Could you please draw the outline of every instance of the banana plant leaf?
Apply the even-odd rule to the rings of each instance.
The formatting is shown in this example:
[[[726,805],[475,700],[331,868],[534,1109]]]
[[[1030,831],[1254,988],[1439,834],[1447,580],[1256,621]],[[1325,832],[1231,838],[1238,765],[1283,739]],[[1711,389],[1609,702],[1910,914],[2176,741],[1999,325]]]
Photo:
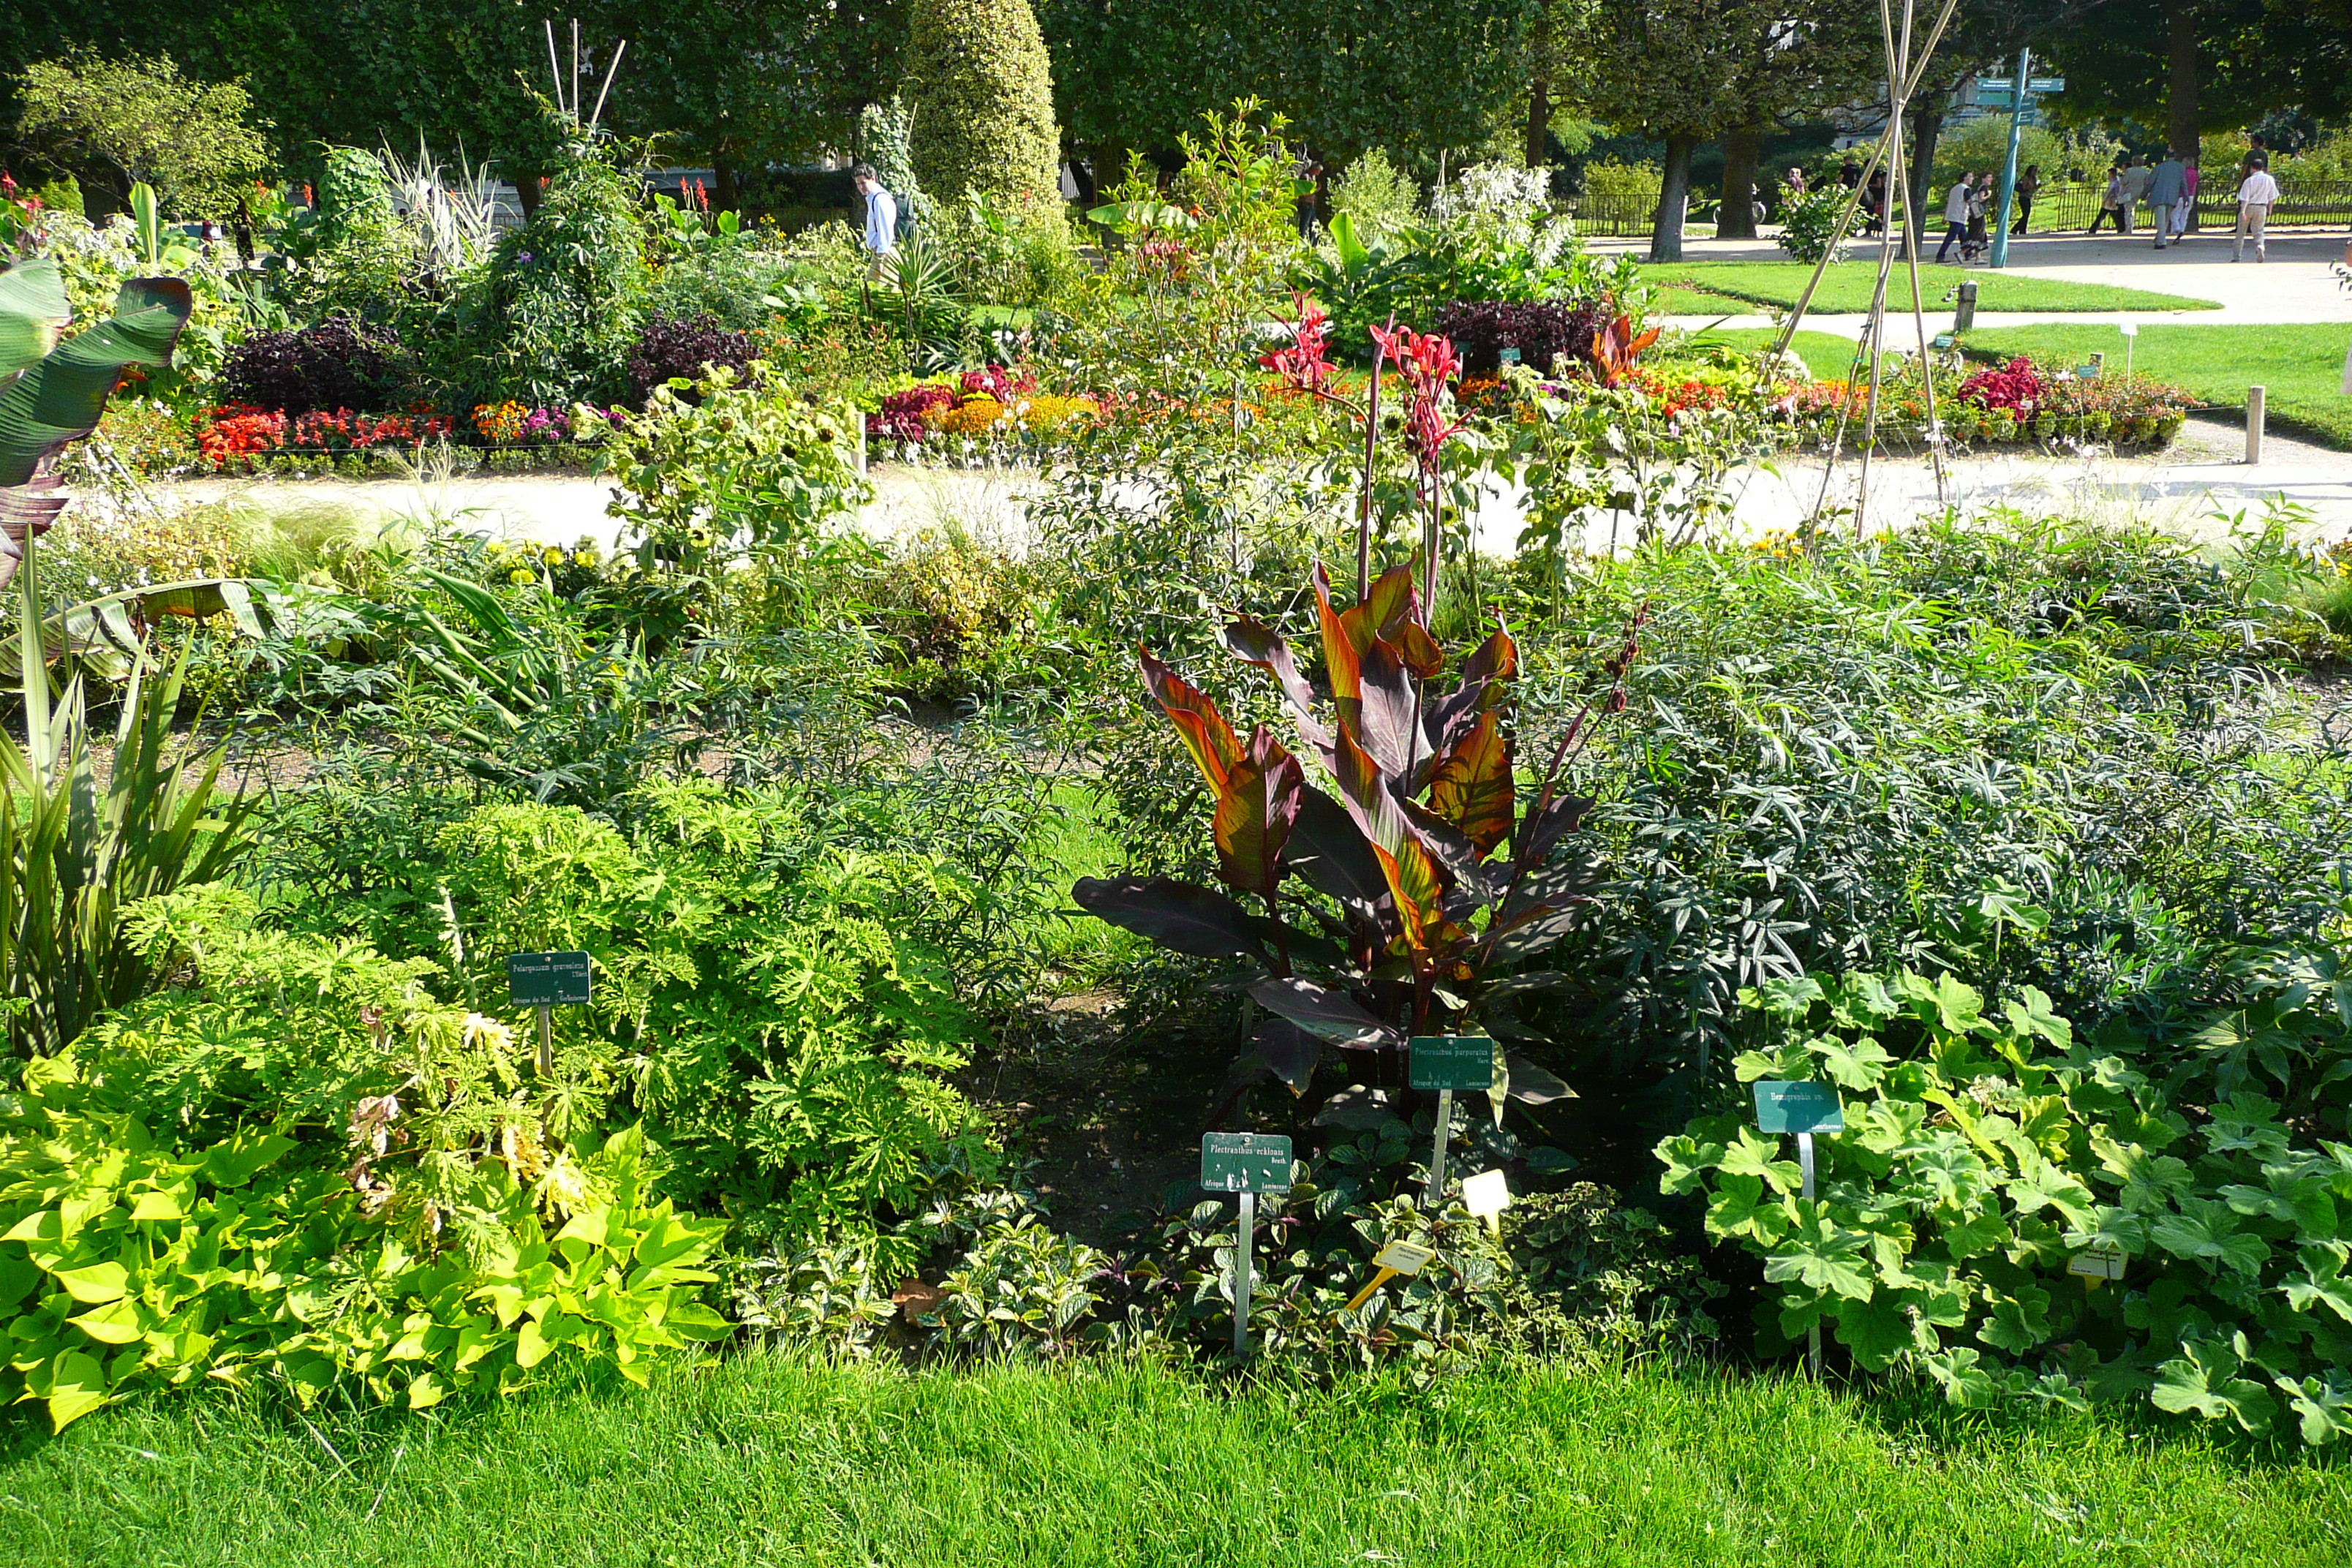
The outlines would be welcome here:
[[[0,488],[27,485],[55,451],[95,431],[106,401],[126,365],[169,366],[174,347],[193,311],[189,285],[176,278],[133,279],[122,286],[113,316],[70,338],[28,366],[0,395]]]
[[[43,257],[28,259],[0,274],[0,385],[12,382],[21,372],[44,358],[55,346],[60,328],[70,319],[70,309],[58,266],[53,258]]]
[[[52,663],[69,658],[84,668],[110,680],[128,680],[147,656],[147,628],[167,615],[200,620],[226,616],[240,635],[258,639],[268,631],[249,584],[237,579],[196,579],[126,591],[68,607],[44,618],[44,653]],[[0,681],[15,681],[22,668],[21,642],[12,637],[0,641]]]

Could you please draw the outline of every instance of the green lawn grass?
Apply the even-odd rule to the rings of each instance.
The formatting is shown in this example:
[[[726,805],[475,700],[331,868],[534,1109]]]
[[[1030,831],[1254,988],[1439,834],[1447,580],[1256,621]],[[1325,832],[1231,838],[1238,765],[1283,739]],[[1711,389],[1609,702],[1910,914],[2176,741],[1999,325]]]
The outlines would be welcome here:
[[[2132,353],[2133,369],[2186,387],[2209,403],[2242,409],[2249,384],[2264,384],[2270,427],[2342,449],[2352,449],[2352,401],[2339,391],[2347,345],[2352,343],[2352,324],[2197,325],[2152,323],[2142,326]],[[2122,368],[2126,342],[2115,326],[2062,324],[1985,330],[1968,334],[1965,344],[1971,353],[2004,357],[2021,353],[2063,362],[2080,361],[2095,351],[2105,351],[2110,369]]]
[[[1979,310],[2066,312],[2218,309],[2216,302],[2100,284],[2015,276],[1935,265],[1924,261],[1918,276],[1922,295],[1931,310],[1949,311],[1942,297],[1966,277],[1979,283]],[[1745,305],[1791,309],[1813,270],[1807,263],[1789,262],[1701,262],[1644,267],[1643,281],[1675,286],[1664,309],[1672,312],[1723,314]],[[1876,260],[1855,259],[1831,267],[1809,309],[1827,313],[1866,311],[1876,277]],[[1899,258],[1889,285],[1889,305],[1909,309],[1910,273]],[[1730,306],[1708,300],[1708,295],[1721,296]]]
[[[1328,1393],[1280,1386],[1228,1393],[1181,1373],[1102,1362],[1064,1373],[1004,1367],[917,1375],[755,1356],[657,1378],[651,1391],[550,1392],[486,1410],[302,1420],[218,1395],[146,1401],[87,1418],[54,1440],[20,1423],[0,1448],[0,1559],[17,1568],[367,1568],[482,1564],[1007,1568],[1021,1564],[1602,1565],[1948,1568],[2098,1563],[2334,1568],[2352,1559],[2352,1472],[2340,1464],[2250,1458],[2179,1429],[2145,1432],[2083,1415],[1997,1420],[1954,1412],[1928,1392],[1858,1398],[1777,1376],[1497,1371],[1416,1392],[1390,1378],[1348,1379]]]
[[[1844,335],[1801,329],[1792,338],[1790,347],[1817,379],[1844,379],[1851,370],[1855,341]],[[1704,328],[1703,323],[1677,321],[1673,326],[1692,328],[1701,344],[1723,343],[1743,351],[1752,352],[1769,348],[1779,337],[1778,328]]]

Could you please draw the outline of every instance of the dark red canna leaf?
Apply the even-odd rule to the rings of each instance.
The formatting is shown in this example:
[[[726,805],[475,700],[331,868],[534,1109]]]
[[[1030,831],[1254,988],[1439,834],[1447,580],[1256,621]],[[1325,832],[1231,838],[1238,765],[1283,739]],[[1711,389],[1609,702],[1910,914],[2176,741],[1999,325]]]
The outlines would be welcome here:
[[[1349,1048],[1401,1047],[1406,1043],[1403,1035],[1345,994],[1296,978],[1269,979],[1252,987],[1249,994],[1270,1012],[1321,1039]]]
[[[1505,840],[1516,826],[1512,741],[1501,728],[1495,712],[1483,713],[1459,745],[1440,759],[1431,781],[1429,799],[1431,810],[1463,831],[1483,857]]]
[[[1232,886],[1264,898],[1272,898],[1282,875],[1284,852],[1298,812],[1304,780],[1298,763],[1261,725],[1254,731],[1246,753],[1230,769],[1213,816],[1213,832],[1222,874]]]
[[[1236,657],[1275,676],[1289,702],[1302,742],[1319,753],[1328,753],[1330,746],[1329,730],[1315,714],[1312,689],[1298,669],[1292,651],[1283,637],[1259,621],[1244,616],[1225,627],[1224,643]]]
[[[1325,1041],[1278,1015],[1262,1020],[1252,1037],[1255,1054],[1268,1070],[1296,1095],[1304,1095],[1322,1058]]]
[[[1291,868],[1318,891],[1368,913],[1389,896],[1385,876],[1364,835],[1345,807],[1311,784],[1303,788],[1288,848]]]
[[[1262,937],[1263,922],[1225,894],[1170,878],[1081,879],[1073,888],[1073,900],[1087,912],[1178,952],[1202,957],[1247,956],[1268,962],[1271,956]]]
[[[1149,691],[1169,715],[1213,793],[1223,795],[1227,775],[1242,752],[1235,732],[1211,699],[1185,681],[1147,650],[1140,650],[1140,663]]]

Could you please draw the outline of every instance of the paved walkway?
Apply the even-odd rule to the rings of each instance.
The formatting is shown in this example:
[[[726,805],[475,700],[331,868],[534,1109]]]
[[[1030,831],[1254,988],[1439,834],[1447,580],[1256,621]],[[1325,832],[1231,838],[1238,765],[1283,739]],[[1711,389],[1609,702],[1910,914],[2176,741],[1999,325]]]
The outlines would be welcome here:
[[[2242,426],[2217,418],[2192,420],[2172,447],[2158,454],[2065,456],[2007,450],[1961,456],[1948,466],[1944,499],[1969,515],[1992,506],[2123,520],[2131,515],[2200,534],[2217,531],[2216,516],[2258,511],[2273,498],[2301,505],[2328,539],[2352,534],[2352,455],[2272,435],[2259,466],[2244,464]],[[401,519],[437,518],[512,539],[568,545],[584,537],[611,549],[617,525],[606,513],[610,481],[580,476],[453,480],[427,488],[403,481],[192,481],[163,489],[172,503],[234,498],[258,508],[346,506],[376,526]],[[859,519],[864,531],[877,539],[904,539],[928,527],[953,526],[1018,549],[1030,538],[1024,500],[1037,480],[1024,471],[919,468],[883,464],[873,474],[877,495]],[[1796,526],[1814,510],[1825,465],[1819,458],[1790,455],[1740,476],[1732,531],[1744,537]],[[1900,522],[1937,507],[1934,470],[1922,458],[1874,461],[1869,514],[1874,522]],[[1506,554],[1514,547],[1520,521],[1517,496],[1500,489],[1481,508],[1478,531],[1483,549]],[[1830,506],[1851,506],[1860,466],[1849,457],[1833,474]],[[1588,540],[1596,548],[1605,542],[1609,519],[1601,513],[1589,524]]]

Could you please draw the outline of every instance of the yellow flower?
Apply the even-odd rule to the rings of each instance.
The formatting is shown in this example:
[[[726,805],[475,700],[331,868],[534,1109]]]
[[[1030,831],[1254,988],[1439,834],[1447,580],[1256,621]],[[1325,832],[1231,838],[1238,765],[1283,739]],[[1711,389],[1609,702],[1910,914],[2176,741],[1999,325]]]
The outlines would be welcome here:
[[[565,563],[565,552],[559,547],[550,546],[541,552],[541,560],[551,567],[560,567]]]
[[[534,575],[527,569],[519,567],[509,573],[509,581],[513,584],[519,586],[527,585],[534,581]]]

